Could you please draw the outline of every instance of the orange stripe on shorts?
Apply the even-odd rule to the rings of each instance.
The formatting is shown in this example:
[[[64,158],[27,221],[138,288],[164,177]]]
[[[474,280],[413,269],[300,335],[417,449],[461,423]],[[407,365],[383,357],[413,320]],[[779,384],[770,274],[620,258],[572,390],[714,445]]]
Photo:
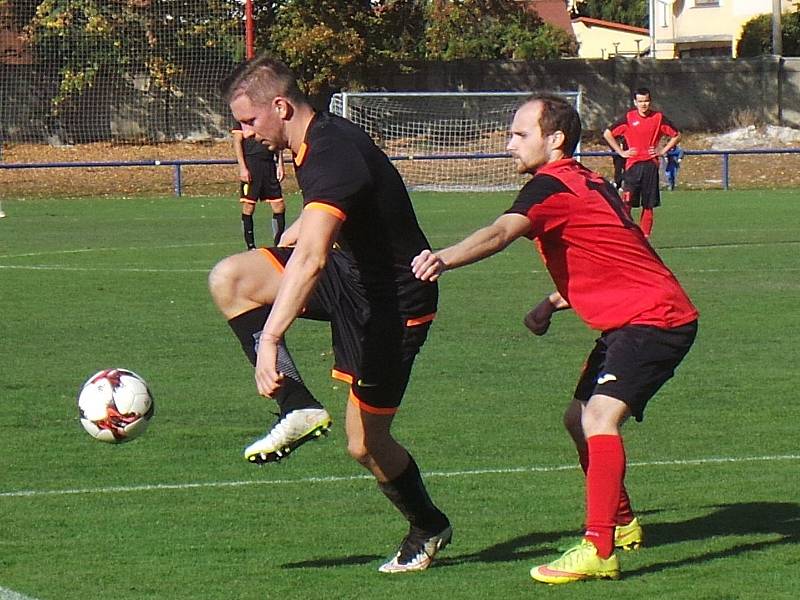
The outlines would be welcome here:
[[[275,255],[266,248],[258,248],[258,251],[262,253],[269,261],[278,272],[282,274],[285,269],[284,265],[279,261]]]
[[[364,412],[376,415],[395,415],[398,411],[399,407],[374,407],[367,404],[357,397],[351,388],[349,395],[349,400]]]

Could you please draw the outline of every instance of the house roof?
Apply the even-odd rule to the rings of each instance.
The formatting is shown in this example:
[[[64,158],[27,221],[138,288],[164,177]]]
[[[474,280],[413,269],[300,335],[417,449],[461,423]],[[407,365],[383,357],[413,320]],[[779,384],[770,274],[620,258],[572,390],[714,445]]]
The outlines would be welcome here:
[[[648,35],[649,31],[648,29],[615,22],[608,21],[587,17],[579,17],[572,20],[573,24],[577,22],[582,23],[588,27],[594,26],[599,27],[633,33]]]
[[[521,0],[525,2],[527,9],[535,11],[544,22],[561,29],[568,33],[570,36],[574,36],[572,28],[570,16],[567,10],[565,0]]]

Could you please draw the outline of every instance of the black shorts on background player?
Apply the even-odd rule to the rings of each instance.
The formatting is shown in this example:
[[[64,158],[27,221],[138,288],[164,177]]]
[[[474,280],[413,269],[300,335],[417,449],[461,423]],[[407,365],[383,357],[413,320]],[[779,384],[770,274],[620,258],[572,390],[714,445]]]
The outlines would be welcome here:
[[[642,161],[633,164],[623,173],[623,190],[629,193],[628,201],[631,207],[655,208],[660,205],[660,198],[658,164],[651,161]]]

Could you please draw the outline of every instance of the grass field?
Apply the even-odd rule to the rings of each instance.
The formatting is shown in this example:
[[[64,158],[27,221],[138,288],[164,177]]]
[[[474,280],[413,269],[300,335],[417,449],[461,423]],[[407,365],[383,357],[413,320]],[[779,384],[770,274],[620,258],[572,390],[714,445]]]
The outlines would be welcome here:
[[[431,493],[454,522],[455,540],[427,574],[385,577],[375,570],[405,534],[405,524],[346,453],[341,420],[347,391],[328,378],[331,361],[328,332],[322,324],[298,322],[288,339],[306,380],[335,416],[334,430],[328,439],[302,448],[284,464],[253,468],[239,453],[272,419],[270,403],[257,396],[248,364],[206,292],[206,273],[219,258],[242,248],[237,204],[230,199],[168,198],[3,201],[9,215],[0,228],[0,600],[161,599],[588,598],[795,599],[800,593],[800,442],[797,395],[800,282],[800,197],[796,191],[672,192],[657,212],[653,243],[689,291],[702,313],[699,339],[676,376],[651,403],[644,422],[625,426],[629,488],[646,529],[647,547],[622,557],[623,580],[550,587],[531,582],[528,568],[558,556],[556,548],[579,537],[583,508],[582,479],[570,442],[560,426],[561,414],[594,337],[571,313],[559,313],[548,335],[537,339],[521,327],[521,315],[552,287],[529,243],[518,242],[501,255],[443,277],[439,316],[421,356],[395,428],[426,474]],[[110,365],[128,367],[147,377],[156,397],[157,413],[145,437],[114,447],[91,440],[77,422],[75,395],[85,377]],[[416,194],[416,207],[433,245],[439,248],[486,222],[510,204],[511,194]],[[257,213],[257,236],[266,240],[268,213],[262,206]]]

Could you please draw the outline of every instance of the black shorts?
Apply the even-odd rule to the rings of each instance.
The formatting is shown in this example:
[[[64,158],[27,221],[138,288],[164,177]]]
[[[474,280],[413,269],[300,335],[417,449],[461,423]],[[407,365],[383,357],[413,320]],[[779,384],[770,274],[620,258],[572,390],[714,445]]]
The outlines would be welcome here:
[[[626,404],[637,421],[642,421],[645,407],[661,386],[672,377],[676,368],[692,346],[697,332],[698,322],[694,321],[688,324],[670,329],[663,329],[651,326],[632,325],[603,333],[598,339],[586,362],[574,394],[575,399],[585,403],[595,394],[607,395],[622,401]]]
[[[260,164],[255,168],[250,169],[251,182],[240,182],[240,202],[249,203],[253,204],[259,201],[265,201],[269,202],[273,201],[282,200],[282,190],[276,174],[276,169],[274,165],[265,167]]]
[[[384,302],[370,299],[356,264],[347,253],[333,249],[301,318],[330,321],[334,356],[333,377],[350,383],[350,399],[367,412],[375,414],[392,414],[397,411],[408,383],[414,359],[425,341],[436,311],[438,296],[438,285],[418,281],[409,273],[409,278],[401,283],[391,283],[392,294],[387,294]],[[262,248],[261,250],[279,270],[288,262],[292,248]]]
[[[634,164],[623,173],[623,192],[628,194],[628,201],[632,207],[654,208],[660,205],[659,174],[658,164],[652,161],[642,161]]]

